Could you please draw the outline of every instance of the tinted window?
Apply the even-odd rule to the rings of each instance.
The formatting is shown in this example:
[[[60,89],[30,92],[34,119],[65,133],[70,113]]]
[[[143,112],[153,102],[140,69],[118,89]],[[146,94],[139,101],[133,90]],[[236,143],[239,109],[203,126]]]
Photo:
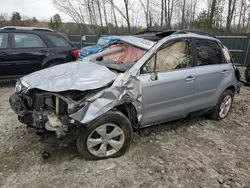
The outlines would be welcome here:
[[[196,39],[197,53],[197,65],[199,66],[206,65],[221,64],[222,62],[222,57],[221,50],[217,42],[209,40]]]
[[[168,45],[157,52],[156,67],[155,69],[157,72],[161,72],[165,71],[174,70],[182,68],[191,67],[191,57],[189,51],[189,45],[188,41],[179,41],[177,42],[176,42],[169,44]],[[149,60],[147,68],[148,68],[148,72],[153,72],[154,70],[154,63],[155,57],[154,57],[150,60]]]
[[[14,40],[15,48],[35,48],[33,47],[37,48],[46,47],[46,45],[42,39],[38,36],[34,34],[20,33],[14,33]]]
[[[63,37],[55,35],[49,35],[47,36],[49,39],[55,46],[60,47],[70,47],[70,45]]]
[[[0,48],[7,48],[8,46],[8,33],[0,33]]]

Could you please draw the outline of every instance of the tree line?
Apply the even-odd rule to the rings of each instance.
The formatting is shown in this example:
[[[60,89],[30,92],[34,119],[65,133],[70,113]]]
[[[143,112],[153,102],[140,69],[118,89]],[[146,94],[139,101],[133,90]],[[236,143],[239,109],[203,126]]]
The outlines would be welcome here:
[[[53,3],[58,10],[72,18],[85,32],[94,33],[98,32],[105,33],[114,33],[118,31],[122,28],[124,32],[131,33],[141,28],[146,29],[171,29],[194,28],[208,30],[213,30],[239,32],[248,32],[250,25],[250,0],[137,0],[139,1],[131,0],[54,0]]]
[[[60,15],[56,14],[46,21],[40,21],[34,17],[33,18],[29,18],[22,16],[18,12],[14,12],[9,18],[8,15],[0,13],[0,27],[8,25],[47,27],[67,33],[84,33],[107,34],[125,34],[134,33],[143,30],[181,29],[185,28],[192,29],[198,29],[213,32],[217,32],[246,33],[250,31],[250,0],[135,0],[53,0],[53,4],[57,8],[59,12],[63,13],[70,17],[73,23],[63,23]]]
[[[18,26],[37,27],[49,27],[49,28],[57,30],[62,28],[62,26],[63,26],[61,17],[59,14],[55,14],[55,15],[51,17],[49,21],[40,21],[35,17],[30,18],[23,16],[18,12],[13,12],[11,16],[10,17],[6,14],[0,13],[0,27],[9,26]]]

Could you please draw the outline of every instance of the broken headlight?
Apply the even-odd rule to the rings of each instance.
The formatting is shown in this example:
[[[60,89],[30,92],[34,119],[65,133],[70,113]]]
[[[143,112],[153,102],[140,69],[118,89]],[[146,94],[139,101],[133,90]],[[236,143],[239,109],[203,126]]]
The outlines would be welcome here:
[[[24,81],[22,80],[20,80],[16,82],[15,89],[15,93],[18,93],[16,94],[24,92],[28,89],[29,85]]]
[[[22,89],[22,86],[20,81],[17,81],[15,87],[15,93],[20,93]]]

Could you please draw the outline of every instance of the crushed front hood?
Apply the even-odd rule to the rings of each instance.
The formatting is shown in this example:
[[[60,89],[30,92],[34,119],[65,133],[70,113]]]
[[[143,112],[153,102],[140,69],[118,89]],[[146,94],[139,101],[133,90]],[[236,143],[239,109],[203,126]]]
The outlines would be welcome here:
[[[99,88],[104,87],[113,82],[117,76],[117,75],[104,66],[93,63],[81,61],[75,61],[77,62],[72,62],[59,65],[38,71],[23,77],[22,80],[28,84],[30,89],[35,88],[51,92],[58,92],[70,90],[78,90],[82,91],[95,89]]]

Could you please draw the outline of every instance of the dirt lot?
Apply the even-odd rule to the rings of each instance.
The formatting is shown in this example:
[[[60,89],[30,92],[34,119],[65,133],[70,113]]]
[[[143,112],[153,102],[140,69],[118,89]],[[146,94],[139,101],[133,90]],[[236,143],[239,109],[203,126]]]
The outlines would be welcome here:
[[[16,116],[9,107],[8,99],[13,89],[12,85],[4,85],[0,89],[0,187],[6,188],[17,187],[21,188],[36,187],[81,187],[88,188],[101,187],[108,188],[113,187],[142,188],[153,188],[172,187],[176,188],[197,187],[207,188],[218,187],[230,188],[237,187],[250,187],[250,88],[242,88],[241,94],[235,97],[234,106],[230,114],[225,120],[217,122],[203,118],[187,119],[156,126],[142,130],[140,134],[134,132],[134,139],[130,149],[123,157],[119,158],[100,161],[85,161],[78,156],[76,149],[74,145],[63,149],[54,148],[52,152],[52,156],[49,160],[45,161],[40,157],[41,149],[41,145],[35,135],[27,130],[25,126],[19,123]]]

